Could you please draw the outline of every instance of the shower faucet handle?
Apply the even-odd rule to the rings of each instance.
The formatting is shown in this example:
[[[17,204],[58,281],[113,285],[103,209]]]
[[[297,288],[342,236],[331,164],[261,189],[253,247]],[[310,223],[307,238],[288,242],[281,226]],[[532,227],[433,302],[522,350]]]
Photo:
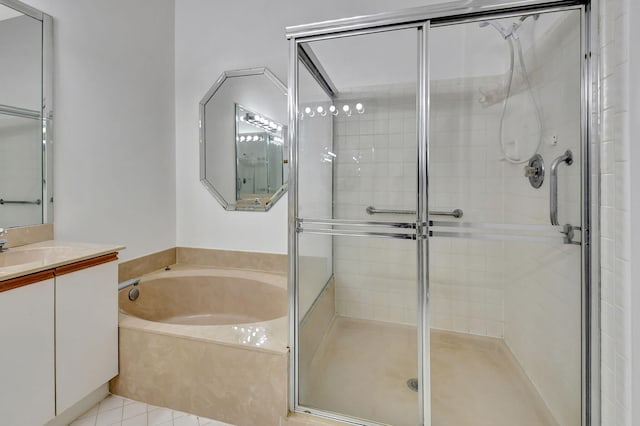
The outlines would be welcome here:
[[[524,169],[524,177],[529,177],[534,176],[537,174],[537,170],[535,167],[529,166],[525,166]]]

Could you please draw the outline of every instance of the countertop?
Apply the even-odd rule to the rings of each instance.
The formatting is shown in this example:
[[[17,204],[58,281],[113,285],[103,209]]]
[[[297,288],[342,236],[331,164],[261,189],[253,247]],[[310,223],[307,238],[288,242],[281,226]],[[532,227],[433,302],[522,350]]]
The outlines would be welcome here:
[[[12,248],[7,251],[0,253],[0,282],[70,264],[123,250],[125,246],[73,242],[56,240],[51,240]]]

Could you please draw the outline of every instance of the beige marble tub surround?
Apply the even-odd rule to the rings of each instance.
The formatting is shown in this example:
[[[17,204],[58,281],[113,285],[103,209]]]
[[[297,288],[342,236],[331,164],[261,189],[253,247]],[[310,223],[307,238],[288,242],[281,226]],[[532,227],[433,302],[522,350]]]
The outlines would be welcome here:
[[[119,275],[118,280],[121,282],[150,273],[176,263],[176,248],[175,247],[160,251],[119,263]]]
[[[266,321],[286,316],[288,307],[286,289],[282,287],[283,277],[249,271],[227,270],[199,269],[182,271],[164,271],[144,277],[138,286],[139,296],[135,301],[129,300],[127,288],[119,293],[119,306],[124,313],[147,320],[183,324],[188,323],[210,325],[225,324],[225,320],[231,320],[230,324]]]
[[[30,260],[28,262],[15,264],[10,266],[0,266],[0,281],[2,281],[59,267],[73,263],[120,251],[126,247],[119,245],[113,245],[97,244],[52,240],[36,243],[16,247],[5,253],[0,253],[0,265],[3,265],[3,256],[19,258],[22,254]]]
[[[233,346],[249,346],[252,350],[277,353],[288,353],[288,323],[286,315],[287,300],[286,295],[286,276],[261,272],[198,267],[187,265],[173,265],[171,271],[162,270],[145,276],[140,284],[141,294],[138,300],[143,301],[148,292],[144,292],[145,281],[164,279],[180,280],[191,277],[202,277],[208,274],[214,278],[253,280],[275,288],[280,291],[268,293],[277,298],[263,298],[256,301],[265,305],[274,304],[283,314],[279,318],[247,324],[205,325],[194,325],[176,324],[154,321],[127,314],[128,296],[128,289],[121,290],[119,296],[122,302],[119,323],[120,329],[126,328],[143,330],[150,333],[179,337],[194,340]],[[176,310],[169,302],[178,297],[167,293],[164,302],[160,297],[150,304],[168,315],[186,313]],[[189,308],[189,297],[197,304],[209,304],[206,300],[198,301],[201,297],[199,292],[183,292],[179,297],[184,297],[187,313]],[[264,335],[260,346],[254,345],[255,341],[246,339],[250,326],[252,334],[255,331]],[[174,292],[180,292],[182,282],[172,287]],[[151,317],[162,317],[161,314],[146,312]]]
[[[32,244],[45,241],[49,241],[54,239],[54,231],[53,224],[41,224],[37,225],[34,225],[18,227],[6,228],[7,235],[3,237],[9,241],[3,247],[8,248],[23,246],[28,244]]]
[[[288,270],[288,258],[286,254],[281,254],[210,249],[182,247],[176,247],[176,263],[183,264],[198,265],[225,268],[244,269],[269,272],[273,273],[286,274]]]
[[[223,421],[238,426],[278,426],[281,418],[287,416],[288,353],[270,353],[250,350],[243,347],[219,345],[208,342],[151,333],[138,329],[120,328],[120,375],[111,382],[111,393],[142,401]]]

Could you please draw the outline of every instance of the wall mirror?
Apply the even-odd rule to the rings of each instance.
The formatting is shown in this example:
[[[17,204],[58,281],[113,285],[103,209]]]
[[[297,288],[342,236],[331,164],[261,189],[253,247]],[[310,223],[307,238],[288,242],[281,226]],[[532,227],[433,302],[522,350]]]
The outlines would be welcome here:
[[[29,6],[15,0],[0,0],[0,92],[0,228],[53,223],[52,151],[51,147],[52,137],[52,18]]]
[[[287,118],[287,87],[265,67],[241,70],[227,71],[222,74],[200,102],[200,179],[226,210],[267,211],[287,190],[287,129],[285,125]]]

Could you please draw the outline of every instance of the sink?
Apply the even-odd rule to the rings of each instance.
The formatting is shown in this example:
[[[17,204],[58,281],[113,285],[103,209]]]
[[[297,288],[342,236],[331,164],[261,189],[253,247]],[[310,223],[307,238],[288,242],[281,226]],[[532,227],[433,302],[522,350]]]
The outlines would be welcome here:
[[[9,267],[34,263],[42,263],[55,261],[57,259],[61,259],[71,255],[74,249],[70,247],[55,246],[53,247],[37,247],[25,249],[15,249],[0,253],[0,268]]]

